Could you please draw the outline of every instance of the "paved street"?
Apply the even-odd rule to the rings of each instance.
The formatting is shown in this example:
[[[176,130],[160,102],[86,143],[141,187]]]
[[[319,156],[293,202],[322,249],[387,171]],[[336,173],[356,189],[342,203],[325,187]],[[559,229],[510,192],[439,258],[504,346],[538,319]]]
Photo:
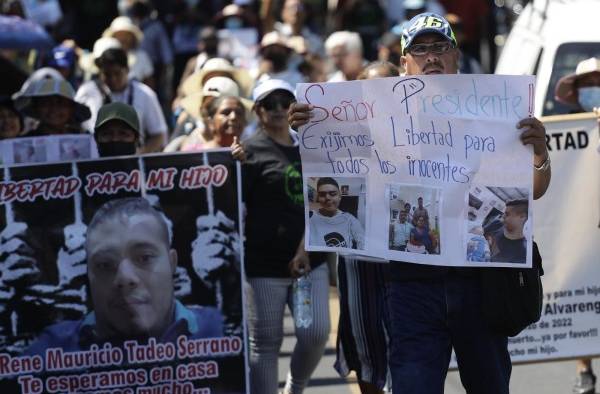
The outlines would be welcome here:
[[[511,381],[511,394],[571,394],[574,380],[575,361],[563,361],[514,366]],[[337,298],[333,290],[330,299],[332,330],[325,354],[321,361],[305,394],[360,394],[353,374],[347,380],[340,377],[332,367],[335,360],[335,343],[337,324],[337,317],[339,313],[337,306]],[[288,312],[285,321],[285,337],[279,364],[279,374],[280,386],[283,386],[290,360],[290,356],[294,343],[292,319]],[[464,394],[458,372],[453,371],[448,374],[445,389],[445,394]],[[600,371],[600,360],[595,360],[593,366],[595,371]]]

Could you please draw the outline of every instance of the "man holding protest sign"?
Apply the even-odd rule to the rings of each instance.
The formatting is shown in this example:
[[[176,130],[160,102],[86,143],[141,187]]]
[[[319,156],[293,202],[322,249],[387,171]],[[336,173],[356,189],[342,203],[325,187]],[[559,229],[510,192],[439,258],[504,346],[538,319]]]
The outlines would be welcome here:
[[[511,368],[506,336],[492,331],[485,320],[481,298],[482,291],[479,274],[472,270],[397,262],[392,264],[388,273],[387,302],[389,316],[390,354],[389,360],[394,393],[442,393],[452,349],[456,352],[462,382],[468,393],[508,393]],[[458,60],[460,53],[453,33],[447,21],[441,16],[430,13],[416,15],[408,24],[402,36],[403,50],[401,64],[406,70],[407,75],[457,74],[458,70]],[[550,178],[549,160],[545,142],[545,128],[537,118],[525,118],[515,126],[521,130],[521,143],[533,145],[534,158],[533,196],[537,199],[544,194],[549,184]],[[296,104],[290,109],[289,119],[292,126],[297,127],[306,124],[310,118],[310,111],[314,108],[307,104]]]

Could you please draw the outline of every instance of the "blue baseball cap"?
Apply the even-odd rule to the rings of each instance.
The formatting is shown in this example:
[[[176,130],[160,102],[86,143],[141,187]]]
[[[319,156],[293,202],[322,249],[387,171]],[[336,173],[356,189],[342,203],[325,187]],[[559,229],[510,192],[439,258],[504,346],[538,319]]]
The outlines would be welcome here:
[[[51,56],[48,62],[48,66],[52,67],[65,68],[71,68],[75,63],[76,59],[76,55],[74,49],[66,46],[61,45],[54,48],[51,53]]]
[[[412,43],[414,39],[420,35],[428,33],[437,33],[452,43],[452,45],[457,46],[457,44],[455,36],[448,21],[443,17],[434,13],[427,12],[419,14],[412,18],[405,27],[402,33],[402,53],[405,54],[407,49]]]

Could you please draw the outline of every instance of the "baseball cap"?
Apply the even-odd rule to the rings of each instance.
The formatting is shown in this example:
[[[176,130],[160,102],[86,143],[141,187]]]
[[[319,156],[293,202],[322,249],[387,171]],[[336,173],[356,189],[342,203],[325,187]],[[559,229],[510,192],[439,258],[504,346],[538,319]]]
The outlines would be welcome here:
[[[229,96],[238,97],[248,112],[250,112],[253,106],[253,102],[240,96],[240,91],[239,87],[235,81],[226,77],[216,76],[207,80],[203,87],[201,92],[191,94],[186,96],[181,100],[180,105],[188,114],[198,119],[201,118],[200,108],[206,96],[218,97],[221,96]]]
[[[449,41],[455,46],[457,45],[456,39],[448,21],[443,17],[434,13],[426,12],[417,15],[410,20],[402,32],[402,53],[405,54],[407,49],[412,43],[415,38],[422,34],[431,33],[437,33]]]
[[[76,59],[76,55],[74,49],[63,45],[53,48],[48,64],[51,67],[67,68],[71,68],[75,63]]]
[[[268,95],[277,90],[282,90],[286,91],[290,93],[295,97],[295,92],[291,85],[287,82],[283,80],[277,79],[269,79],[262,82],[255,87],[253,91],[252,97],[255,103],[257,103],[267,97]]]
[[[96,130],[110,120],[121,120],[134,130],[139,135],[139,119],[136,111],[132,106],[119,102],[112,102],[114,103],[105,104],[99,109],[94,130]]]

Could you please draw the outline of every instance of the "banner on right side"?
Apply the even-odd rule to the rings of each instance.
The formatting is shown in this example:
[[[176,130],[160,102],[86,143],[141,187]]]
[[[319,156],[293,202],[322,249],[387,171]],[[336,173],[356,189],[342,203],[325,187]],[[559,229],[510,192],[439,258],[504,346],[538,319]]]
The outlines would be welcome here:
[[[599,133],[597,119],[592,113],[542,118],[547,131],[547,144],[552,162],[552,182],[546,194],[534,203],[534,238],[540,248],[545,273],[542,278],[544,289],[544,302],[541,320],[515,337],[509,339],[509,348],[513,362],[524,362],[600,355],[600,170]]]

